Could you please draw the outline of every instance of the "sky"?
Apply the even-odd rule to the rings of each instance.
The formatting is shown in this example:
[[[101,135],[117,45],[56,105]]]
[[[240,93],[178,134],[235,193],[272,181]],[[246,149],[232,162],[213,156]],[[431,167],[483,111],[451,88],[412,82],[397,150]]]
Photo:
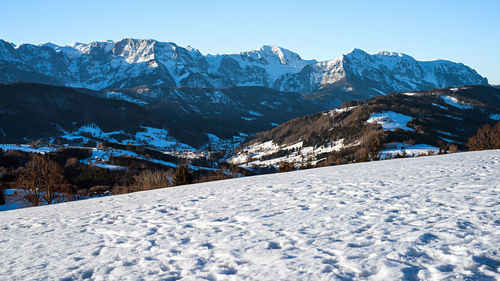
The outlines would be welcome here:
[[[15,44],[29,43],[36,44],[48,42],[63,45],[79,42],[118,40],[125,38],[152,39],[198,48],[203,54],[234,53],[258,48],[263,45],[276,45],[298,53],[304,59],[328,60],[357,48],[373,54],[383,50],[406,53],[419,60],[445,59],[466,64],[488,79],[491,84],[500,84],[500,0],[473,1],[447,0],[352,1],[318,0],[298,1],[266,0],[241,1],[211,0],[170,1],[92,0],[81,1],[63,0],[26,0],[22,1],[1,1],[0,38]]]

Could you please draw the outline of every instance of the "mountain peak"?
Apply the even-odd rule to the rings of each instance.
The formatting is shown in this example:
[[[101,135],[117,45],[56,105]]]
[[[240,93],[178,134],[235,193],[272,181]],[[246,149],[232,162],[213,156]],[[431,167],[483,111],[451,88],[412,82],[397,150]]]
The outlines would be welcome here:
[[[349,52],[344,54],[339,58],[335,59],[337,60],[346,58],[351,59],[359,60],[362,61],[367,60],[370,56],[369,54],[362,50],[357,48],[354,48],[353,50]]]
[[[361,49],[355,48],[354,49],[346,54],[347,55],[368,55],[368,53]]]
[[[376,54],[380,56],[390,57],[394,57],[410,59],[414,59],[414,58],[406,54],[398,52],[385,51],[381,51]]]
[[[241,55],[248,56],[254,59],[265,59],[274,58],[278,60],[283,65],[293,64],[297,62],[302,60],[298,54],[278,46],[268,45],[264,45],[258,49],[240,53]]]

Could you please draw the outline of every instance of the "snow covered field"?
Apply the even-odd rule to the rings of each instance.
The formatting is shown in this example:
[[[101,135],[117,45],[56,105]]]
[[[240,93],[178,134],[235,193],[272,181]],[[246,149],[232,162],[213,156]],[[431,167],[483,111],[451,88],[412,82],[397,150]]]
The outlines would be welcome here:
[[[500,280],[500,150],[496,150],[355,164],[206,183],[34,208],[0,212],[0,279],[7,280],[229,280],[444,280]]]

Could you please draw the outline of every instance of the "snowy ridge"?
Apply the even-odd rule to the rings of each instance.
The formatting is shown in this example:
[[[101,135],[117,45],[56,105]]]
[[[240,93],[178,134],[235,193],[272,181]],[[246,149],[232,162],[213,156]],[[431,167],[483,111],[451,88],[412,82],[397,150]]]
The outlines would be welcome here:
[[[312,92],[321,88],[340,82],[346,82],[351,84],[351,89],[347,86],[346,91],[352,91],[355,87],[359,90],[363,89],[370,92],[374,95],[406,91],[413,91],[467,85],[487,85],[487,79],[480,76],[472,69],[462,64],[444,60],[426,61],[417,61],[409,55],[386,51],[371,55],[359,49],[354,50],[335,59],[313,64],[304,69],[299,73],[289,78],[281,85],[281,89],[287,91]]]
[[[498,179],[500,175],[500,151],[496,150],[330,167],[282,174],[235,179],[68,203],[3,212],[0,218],[0,264],[0,275],[10,280],[71,279],[122,280],[126,279],[169,280],[219,279],[248,280],[489,280],[499,279],[500,217],[498,211]]]
[[[389,52],[382,52],[372,55],[358,49],[334,59],[320,62],[302,59],[298,54],[277,46],[263,46],[258,49],[236,54],[202,55],[200,51],[191,47],[182,47],[170,42],[163,42],[147,39],[129,39],[114,42],[110,41],[83,43],[77,43],[67,46],[60,46],[50,43],[38,45],[24,44],[17,46],[0,40],[0,64],[11,65],[12,69],[0,76],[2,82],[22,81],[45,82],[92,89],[107,89],[130,88],[145,85],[156,85],[174,87],[181,86],[211,88],[222,88],[234,86],[261,86],[283,91],[310,93],[324,87],[344,81],[348,84],[341,87],[344,91],[350,92],[366,88],[373,95],[377,95],[402,91],[408,91],[468,85],[487,84],[487,80],[465,65],[442,60],[426,62],[420,62],[405,54]]]

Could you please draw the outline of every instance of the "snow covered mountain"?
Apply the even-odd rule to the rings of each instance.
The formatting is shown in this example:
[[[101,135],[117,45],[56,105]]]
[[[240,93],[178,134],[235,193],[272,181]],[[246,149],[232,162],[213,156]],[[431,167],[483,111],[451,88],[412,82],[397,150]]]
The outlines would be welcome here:
[[[487,84],[487,80],[472,69],[462,64],[445,61],[420,62],[407,55],[387,52],[371,55],[357,49],[336,59],[320,62],[313,60],[304,60],[297,54],[279,47],[264,46],[259,49],[238,54],[204,55],[196,49],[189,47],[182,47],[170,42],[160,42],[153,40],[124,39],[116,42],[109,41],[87,43],[75,43],[69,46],[59,46],[49,43],[38,45],[24,44],[17,46],[0,40],[0,82],[27,81],[54,84],[93,89],[106,89],[129,88],[147,85],[200,87],[207,88],[223,88],[233,86],[260,86],[288,92],[314,93],[307,98],[327,101],[328,106],[350,100],[367,98],[377,95],[401,91],[409,91],[467,85]]]
[[[480,76],[472,69],[462,64],[443,60],[421,62],[405,54],[390,52],[379,52],[378,54],[370,55],[360,49],[355,49],[351,52],[343,55],[336,59],[317,63],[309,65],[300,72],[283,81],[281,88],[283,90],[301,92],[312,92],[320,88],[343,81],[359,87],[361,82],[365,88],[372,86],[372,90],[381,94],[385,94],[410,90],[420,90],[465,85],[487,85],[487,79]],[[346,87],[346,91],[352,90]]]
[[[284,280],[498,280],[500,263],[498,252],[500,241],[498,198],[500,150],[486,151],[346,165],[279,174],[243,178],[162,189],[3,212],[0,216],[0,275],[6,280]]]
[[[20,80],[38,82],[46,78],[46,82],[69,86],[96,89],[124,88],[146,85],[178,86],[216,88],[222,88],[232,86],[263,86],[272,88],[276,80],[284,74],[298,73],[305,65],[316,62],[301,59],[299,55],[279,47],[264,46],[257,50],[230,55],[203,55],[196,49],[189,47],[184,48],[170,42],[160,42],[153,40],[124,39],[119,41],[92,42],[88,44],[76,43],[69,46],[59,46],[49,43],[36,46],[28,44],[17,46],[0,40],[0,81],[9,82]]]
[[[300,73],[285,76],[279,88],[286,91],[295,91],[305,93],[313,93],[307,96],[310,99],[323,101],[322,104],[328,107],[338,107],[344,102],[352,100],[359,100],[392,93],[406,91],[415,91],[469,85],[488,85],[487,79],[481,76],[474,70],[462,64],[444,60],[428,61],[418,61],[410,56],[400,53],[386,52],[370,55],[360,49],[355,49],[351,52],[343,55],[336,59],[308,65],[302,69]]]

